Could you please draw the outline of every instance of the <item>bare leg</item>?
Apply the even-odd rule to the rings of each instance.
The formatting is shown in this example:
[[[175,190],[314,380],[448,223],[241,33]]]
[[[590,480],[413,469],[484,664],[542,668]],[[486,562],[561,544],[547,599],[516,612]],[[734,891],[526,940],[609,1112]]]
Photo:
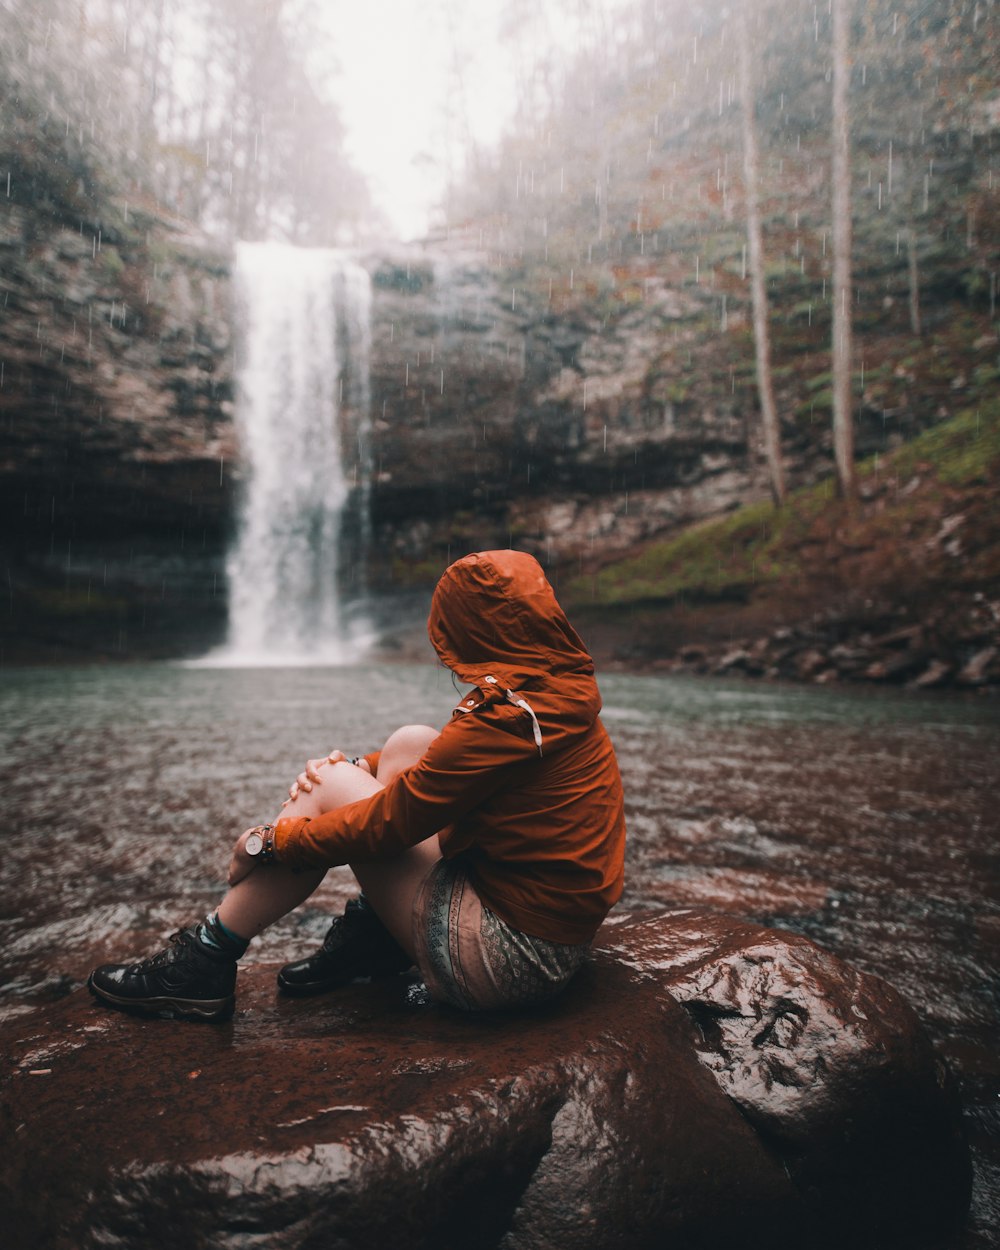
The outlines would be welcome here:
[[[384,745],[376,779],[364,770],[344,762],[324,766],[321,782],[282,809],[280,816],[316,816],[374,794],[420,758],[438,731],[426,726],[407,726],[395,732]],[[249,939],[302,903],[318,887],[326,872],[322,869],[294,873],[278,864],[259,866],[229,891],[219,907],[219,917],[224,925],[239,936]],[[426,874],[441,854],[435,837],[400,855],[383,861],[351,867],[380,918],[407,953],[412,954],[411,917],[416,894]]]
[[[437,836],[433,835],[400,855],[387,859],[350,865],[367,898],[386,927],[399,944],[412,958],[415,954],[412,933],[412,917],[417,895],[428,873],[441,857]],[[427,726],[411,725],[396,731],[387,741],[380,757],[377,778],[380,785],[388,785],[399,773],[419,760],[439,732]]]
[[[258,866],[228,891],[218,910],[219,919],[228,929],[246,939],[251,939],[271,924],[298,906],[317,889],[325,875],[325,868],[298,872],[276,863]],[[280,817],[314,817],[372,794],[382,787],[380,782],[358,767],[343,762],[327,766],[324,770],[323,781],[309,792],[302,792],[279,813]]]

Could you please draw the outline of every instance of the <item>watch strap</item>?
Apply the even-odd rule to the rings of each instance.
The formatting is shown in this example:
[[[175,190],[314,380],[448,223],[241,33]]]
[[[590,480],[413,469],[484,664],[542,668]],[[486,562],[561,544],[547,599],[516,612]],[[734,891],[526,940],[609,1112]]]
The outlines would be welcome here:
[[[254,827],[250,833],[256,834],[262,839],[263,845],[261,850],[255,857],[259,863],[266,864],[274,862],[275,858],[274,835],[274,826],[265,824]]]

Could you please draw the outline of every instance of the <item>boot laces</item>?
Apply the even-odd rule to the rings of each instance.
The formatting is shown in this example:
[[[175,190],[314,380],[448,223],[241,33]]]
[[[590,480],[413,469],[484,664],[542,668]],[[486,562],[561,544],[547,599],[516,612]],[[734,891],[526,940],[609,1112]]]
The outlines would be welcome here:
[[[185,930],[178,930],[170,935],[168,946],[155,954],[131,966],[130,971],[137,974],[153,971],[177,960],[182,954],[180,947],[190,946],[192,936]]]
[[[342,947],[346,934],[345,917],[339,916],[333,919],[323,940],[322,949],[330,953],[336,952]]]

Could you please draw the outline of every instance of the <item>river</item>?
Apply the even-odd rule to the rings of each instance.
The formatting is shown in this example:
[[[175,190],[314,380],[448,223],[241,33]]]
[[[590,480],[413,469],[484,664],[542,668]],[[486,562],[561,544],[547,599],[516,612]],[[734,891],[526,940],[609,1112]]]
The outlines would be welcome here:
[[[610,674],[603,676],[604,718],[619,755],[626,790],[629,846],[624,908],[696,905],[720,909],[806,934],[856,965],[887,979],[910,1000],[959,1078],[976,1170],[974,1207],[963,1250],[1000,1246],[1000,1009],[997,978],[1000,967],[1000,706],[986,699],[745,684]],[[372,747],[404,721],[442,722],[458,698],[448,673],[427,665],[273,670],[149,666],[3,671],[0,675],[0,776],[5,818],[0,871],[0,1020],[29,1015],[41,1004],[79,989],[94,963],[154,949],[173,928],[205,913],[219,895],[230,843],[241,829],[275,813],[282,792],[307,756],[338,746],[352,753]],[[334,870],[309,906],[273,927],[248,957],[275,960],[305,950],[326,928],[326,908],[339,907],[352,890],[349,872]]]

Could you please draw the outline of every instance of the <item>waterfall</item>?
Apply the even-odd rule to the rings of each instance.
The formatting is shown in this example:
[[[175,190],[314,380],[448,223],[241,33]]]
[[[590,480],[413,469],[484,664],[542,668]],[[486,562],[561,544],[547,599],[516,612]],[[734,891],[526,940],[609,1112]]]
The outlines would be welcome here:
[[[341,602],[339,561],[342,543],[342,516],[350,494],[342,452],[341,424],[345,408],[350,408],[356,429],[357,460],[353,468],[359,512],[356,560],[362,560],[367,534],[369,458],[364,450],[369,430],[370,282],[366,272],[340,252],[268,243],[238,245],[236,271],[237,300],[244,320],[238,369],[237,424],[246,469],[237,541],[228,562],[230,638],[221,661],[246,664],[343,663],[357,656],[364,628],[356,621],[349,623]]]

